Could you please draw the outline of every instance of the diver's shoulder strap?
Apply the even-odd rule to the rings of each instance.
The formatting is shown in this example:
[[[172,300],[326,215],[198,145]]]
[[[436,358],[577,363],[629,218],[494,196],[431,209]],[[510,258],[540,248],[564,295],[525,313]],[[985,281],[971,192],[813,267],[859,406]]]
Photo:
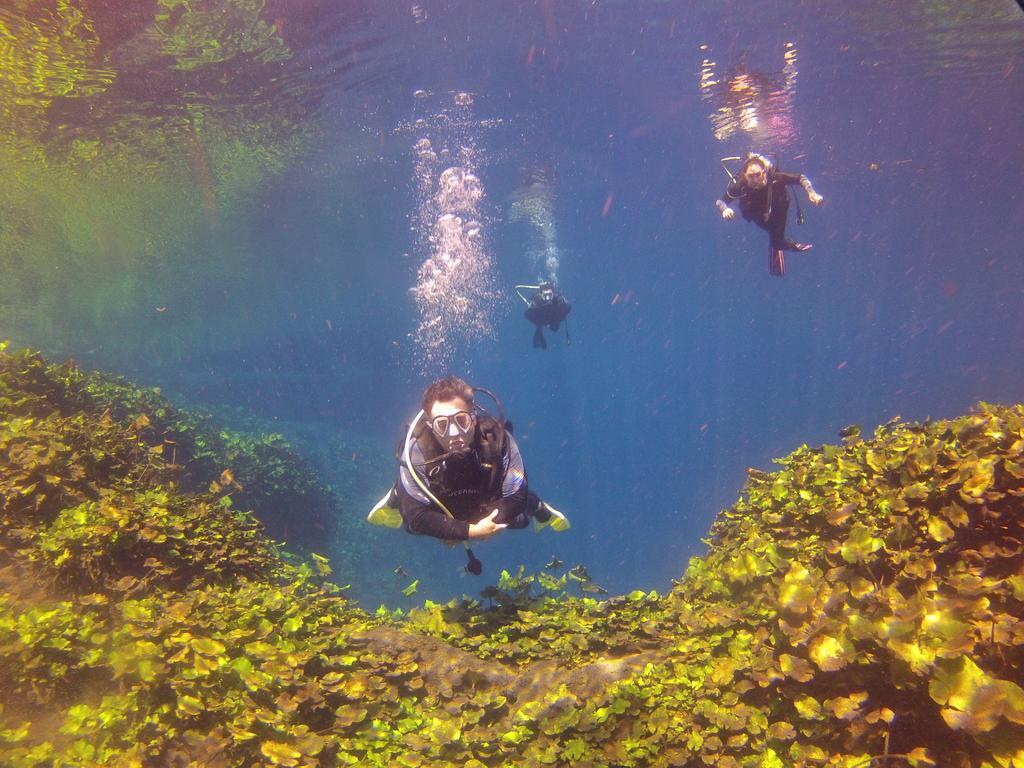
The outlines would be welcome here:
[[[508,447],[508,440],[506,428],[499,420],[489,415],[482,415],[479,421],[478,427],[480,438],[477,450],[481,466],[489,472],[488,491],[492,492],[502,484],[505,457]]]

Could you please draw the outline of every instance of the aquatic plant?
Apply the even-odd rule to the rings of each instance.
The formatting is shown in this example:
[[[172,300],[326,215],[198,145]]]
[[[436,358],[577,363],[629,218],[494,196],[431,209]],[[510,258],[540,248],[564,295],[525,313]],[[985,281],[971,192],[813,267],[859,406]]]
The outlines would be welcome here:
[[[273,538],[287,538],[294,547],[312,548],[334,533],[339,506],[332,493],[320,483],[309,463],[295,452],[280,434],[248,434],[218,427],[211,418],[173,406],[156,388],[139,388],[120,378],[99,372],[85,372],[73,363],[50,365],[37,353],[26,351],[4,357],[0,363],[0,404],[4,404],[5,393],[18,392],[17,402],[8,398],[10,412],[30,418],[85,412],[106,417],[108,423],[130,421],[135,434],[152,451],[162,456],[175,483],[186,491],[224,485],[233,503],[255,512]]]
[[[0,323],[19,335],[69,350],[85,339],[116,338],[124,355],[137,359],[201,344],[212,310],[202,291],[174,289],[181,285],[231,285],[231,294],[218,296],[220,339],[250,331],[257,317],[245,311],[252,294],[251,248],[232,237],[218,238],[216,234],[263,209],[253,207],[265,184],[311,148],[321,129],[316,115],[321,91],[281,75],[293,55],[281,36],[289,14],[270,10],[262,0],[204,0],[125,3],[112,0],[13,0],[0,6],[0,167],[9,183],[0,188],[0,262],[6,266],[0,289]],[[209,258],[210,241],[219,241],[216,259]],[[171,306],[171,315],[158,315],[154,308]]]
[[[1024,488],[1024,408],[983,404],[966,417],[916,424],[890,421],[867,439],[851,427],[840,445],[800,446],[771,473],[752,470],[739,501],[715,520],[705,556],[694,558],[669,595],[639,592],[603,600],[569,594],[587,579],[584,570],[506,573],[477,599],[371,616],[351,605],[329,581],[325,558],[293,564],[259,535],[251,518],[231,504],[231,476],[197,493],[184,493],[163,447],[146,442],[140,414],[83,408],[31,355],[0,357],[0,764],[14,766],[280,765],[483,766],[954,766],[1009,768],[1024,762],[1022,515]]]

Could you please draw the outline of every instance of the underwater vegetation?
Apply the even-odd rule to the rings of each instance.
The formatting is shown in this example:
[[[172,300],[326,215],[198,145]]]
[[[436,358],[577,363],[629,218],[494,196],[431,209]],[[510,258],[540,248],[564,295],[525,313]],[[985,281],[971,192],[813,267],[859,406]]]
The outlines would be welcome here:
[[[223,490],[242,508],[253,511],[265,527],[268,536],[285,539],[302,549],[320,545],[335,532],[338,514],[338,500],[319,482],[312,467],[278,434],[248,434],[216,426],[209,417],[174,407],[157,389],[136,387],[121,378],[100,372],[85,372],[72,363],[49,365],[40,355],[25,351],[0,358],[0,387],[21,387],[18,412],[22,417],[41,418],[86,412],[111,422],[130,420],[136,436],[164,459],[176,485],[185,492],[202,489]]]
[[[25,339],[73,350],[76,339],[116,337],[138,356],[175,349],[185,355],[189,345],[172,343],[207,322],[205,297],[167,288],[199,274],[202,284],[232,287],[233,308],[242,307],[252,271],[250,247],[230,234],[233,224],[259,206],[265,182],[279,176],[309,149],[321,131],[314,116],[322,94],[294,77],[282,77],[283,68],[294,65],[294,51],[284,42],[285,19],[269,16],[264,0],[161,0],[136,4],[110,0],[6,0],[0,8],[0,167],[8,182],[0,191],[0,319]],[[224,326],[243,312],[223,312]],[[170,316],[156,316],[157,307],[170,307]],[[289,37],[299,34],[289,22]]]
[[[1024,491],[1024,407],[982,404],[964,417],[916,424],[893,420],[866,437],[849,427],[841,445],[801,446],[770,472],[753,471],[736,505],[720,513],[707,539],[708,554],[694,559],[668,595],[640,592],[599,600],[568,595],[586,571],[506,574],[480,595],[403,613],[361,611],[331,582],[324,557],[298,564],[261,535],[253,518],[238,508],[231,474],[191,493],[182,488],[179,468],[128,397],[101,410],[64,379],[81,376],[68,366],[48,366],[37,354],[0,352],[0,760],[3,766],[605,766],[971,766],[1008,768],[1024,764],[1022,514]]]

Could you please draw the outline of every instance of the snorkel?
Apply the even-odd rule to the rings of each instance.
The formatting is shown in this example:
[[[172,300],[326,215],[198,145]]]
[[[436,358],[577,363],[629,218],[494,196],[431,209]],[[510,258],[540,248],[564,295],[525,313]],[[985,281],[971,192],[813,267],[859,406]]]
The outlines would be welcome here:
[[[721,166],[726,174],[732,182],[737,182],[736,176],[735,176],[726,164],[728,162],[737,162],[743,160],[744,158],[740,156],[733,156],[731,157],[724,157],[720,159]]]

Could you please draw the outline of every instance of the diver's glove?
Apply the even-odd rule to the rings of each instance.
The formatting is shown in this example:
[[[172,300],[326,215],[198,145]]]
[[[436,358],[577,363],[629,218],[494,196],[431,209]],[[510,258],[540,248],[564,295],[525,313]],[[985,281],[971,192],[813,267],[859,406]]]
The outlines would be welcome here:
[[[734,211],[722,200],[717,200],[716,204],[724,220],[732,220],[735,215]]]
[[[822,204],[824,197],[815,191],[808,177],[802,174],[800,177],[800,183],[807,195],[809,200],[812,204],[817,206]]]

